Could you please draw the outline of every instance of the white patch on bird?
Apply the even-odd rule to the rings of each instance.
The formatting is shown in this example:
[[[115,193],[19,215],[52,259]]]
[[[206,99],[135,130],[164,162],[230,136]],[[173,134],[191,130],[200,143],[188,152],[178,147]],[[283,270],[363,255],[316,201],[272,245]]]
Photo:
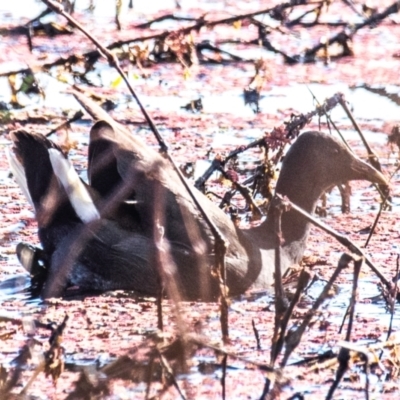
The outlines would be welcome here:
[[[24,195],[28,201],[32,206],[34,208],[33,202],[29,192],[24,168],[15,155],[9,148],[6,152],[6,154],[10,168],[15,180],[21,189]]]
[[[100,215],[81,179],[72,165],[57,149],[49,149],[49,155],[53,170],[57,178],[65,190],[73,208],[81,220],[86,223],[100,219]]]

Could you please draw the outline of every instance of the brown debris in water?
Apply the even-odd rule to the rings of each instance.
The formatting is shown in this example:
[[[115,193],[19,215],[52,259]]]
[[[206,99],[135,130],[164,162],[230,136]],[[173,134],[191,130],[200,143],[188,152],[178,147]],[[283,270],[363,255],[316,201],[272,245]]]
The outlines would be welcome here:
[[[229,316],[230,342],[223,346],[220,342],[219,313],[217,304],[187,303],[182,304],[189,333],[196,332],[203,340],[191,341],[177,335],[173,305],[165,299],[163,312],[165,331],[162,337],[153,331],[157,323],[155,302],[151,299],[135,299],[122,294],[67,301],[51,301],[39,309],[23,301],[2,300],[2,309],[15,315],[10,319],[0,319],[0,391],[9,381],[9,398],[22,391],[38,366],[37,361],[28,362],[26,341],[33,336],[35,344],[48,342],[49,331],[39,328],[30,331],[19,314],[23,313],[44,322],[51,320],[61,325],[67,312],[71,319],[63,331],[64,355],[57,340],[48,356],[48,373],[57,380],[57,385],[40,373],[29,387],[28,395],[75,399],[87,396],[117,396],[133,398],[164,396],[171,398],[220,398],[224,392],[226,398],[263,398],[272,387],[276,396],[288,397],[307,391],[317,398],[326,396],[338,366],[339,345],[346,349],[347,379],[341,382],[334,396],[364,398],[365,354],[370,356],[368,374],[382,380],[388,371],[389,380],[368,389],[382,398],[390,398],[397,388],[398,344],[395,339],[376,346],[364,345],[366,340],[381,340],[388,328],[382,300],[369,300],[360,282],[359,295],[364,297],[358,304],[369,303],[383,315],[369,314],[361,308],[356,315],[352,330],[352,344],[363,343],[360,348],[339,342],[338,323],[344,308],[326,307],[316,312],[292,358],[303,364],[286,366],[281,374],[268,368],[274,314],[271,300],[250,295],[233,302]],[[215,21],[199,19],[200,10],[193,10],[194,18],[182,22],[188,24],[182,36],[166,36],[165,32],[148,28],[161,17],[157,15],[145,24],[135,22],[132,30],[124,22],[124,15],[118,14],[122,30],[113,34],[113,46],[128,65],[136,63],[138,76],[146,76],[144,82],[137,80],[141,93],[151,96],[169,92],[169,84],[178,92],[185,90],[187,80],[200,81],[203,91],[224,92],[232,88],[243,90],[254,72],[253,64],[258,57],[235,57],[234,51],[224,52],[224,45],[234,45],[236,51],[260,45],[274,52],[279,48],[285,49],[267,63],[270,77],[259,92],[260,96],[275,85],[310,82],[343,82],[358,83],[361,78],[370,84],[396,82],[397,64],[393,64],[393,55],[398,49],[398,44],[378,42],[386,34],[396,35],[398,27],[389,19],[369,30],[370,24],[379,22],[378,16],[395,3],[387,1],[364,18],[365,26],[352,36],[352,57],[348,56],[349,36],[341,36],[347,22],[340,20],[337,25],[324,21],[323,1],[319,11],[302,10],[316,17],[314,22],[292,18],[288,10],[274,5],[270,15],[283,23],[277,30],[255,19],[259,9],[250,16],[215,16]],[[214,114],[195,106],[196,113],[190,115],[158,110],[154,118],[160,126],[174,129],[170,142],[179,162],[205,157],[212,142],[210,131],[233,129],[244,136],[250,128],[262,132],[279,125],[285,117],[291,117],[292,111],[283,109],[278,116],[261,109],[261,114],[249,117],[226,113]],[[28,65],[54,71],[59,76],[73,72],[75,81],[88,83],[86,79],[99,57],[96,50],[88,50],[88,42],[75,33],[53,40],[38,35],[32,37],[33,54],[28,53],[25,36],[19,36],[13,52],[7,47],[0,58],[28,61]],[[28,242],[37,243],[34,218],[23,213],[27,206],[14,186],[1,184],[2,225],[5,229],[23,220],[24,226],[18,231],[9,230],[2,235],[2,276],[7,277],[14,245],[23,236]],[[352,187],[354,192],[363,194],[364,209],[333,217],[329,209],[326,221],[361,244],[375,214],[367,210],[379,201],[379,196],[364,183],[354,183]],[[384,211],[368,249],[383,265],[386,276],[392,276],[397,257],[390,244],[398,242],[398,224],[393,214]],[[317,283],[329,278],[339,257],[337,242],[313,228],[307,251]],[[0,111],[3,132],[23,126],[45,133],[51,130],[47,123],[62,124],[65,119],[59,110],[48,117],[33,110],[17,112]],[[307,293],[298,303],[291,320],[293,329],[304,321],[314,297]],[[281,58],[294,61],[299,54],[334,64],[330,71],[316,64],[300,64],[295,67],[282,63]],[[144,125],[135,110],[119,111],[117,116],[135,129]],[[324,15],[335,17],[349,12],[344,3],[334,1]],[[10,87],[17,100],[23,93],[40,98],[34,86]],[[299,53],[297,42],[290,39],[312,34],[308,53]],[[80,167],[85,169],[85,146],[79,143],[72,153],[79,158]],[[342,55],[336,59],[328,47],[333,37],[342,47]],[[141,40],[149,34],[159,36],[156,45],[137,49],[138,43],[150,44],[152,39]],[[350,273],[338,277],[337,285],[344,291],[350,280]],[[362,130],[378,130],[370,121],[362,121]],[[208,190],[218,192],[218,181],[207,181]],[[146,84],[158,73],[163,83],[157,85]],[[127,52],[116,43],[125,39],[131,47]],[[379,148],[381,162],[389,151],[382,144]],[[241,174],[239,169],[229,173],[234,183]],[[227,145],[212,151],[227,155]],[[386,347],[381,362],[373,356]],[[216,73],[207,62],[223,68],[221,73]],[[93,32],[104,36],[101,26],[93,26]],[[217,37],[216,43],[206,43],[211,34]],[[86,132],[86,127],[74,124],[79,133]],[[361,273],[370,280],[370,272],[363,267]],[[339,291],[343,303],[351,298]],[[283,131],[278,128],[274,133],[284,139]],[[2,157],[0,169],[6,171],[7,167]],[[102,88],[107,98],[111,88]],[[396,182],[393,197],[399,195]],[[67,358],[63,372],[61,358]],[[318,129],[318,123],[314,121],[311,126]],[[244,205],[243,199],[236,199],[237,203]],[[330,40],[320,41],[323,34]],[[112,82],[118,91],[118,80]],[[235,40],[239,32],[242,41]]]

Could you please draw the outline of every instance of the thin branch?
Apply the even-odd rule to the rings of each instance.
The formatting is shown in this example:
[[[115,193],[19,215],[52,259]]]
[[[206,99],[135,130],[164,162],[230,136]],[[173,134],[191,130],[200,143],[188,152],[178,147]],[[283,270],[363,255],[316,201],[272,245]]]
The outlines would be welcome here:
[[[325,224],[319,221],[301,208],[296,205],[286,198],[284,199],[278,194],[277,196],[283,201],[287,201],[296,212],[300,213],[304,217],[310,222],[316,226],[332,236],[339,242],[353,253],[363,257],[366,263],[370,268],[378,277],[385,286],[390,290],[393,285],[387,280],[379,269],[361,249],[355,243],[351,241],[348,237],[341,234],[329,227]]]
[[[199,202],[192,189],[184,177],[182,173],[169,153],[167,145],[154,123],[151,117],[147,112],[136,93],[133,89],[126,75],[122,70],[119,64],[117,57],[106,48],[95,38],[80,24],[66,12],[63,9],[60,5],[51,0],[42,0],[45,4],[68,20],[68,22],[77,28],[95,44],[101,54],[108,60],[109,64],[117,70],[123,79],[145,118],[150,128],[158,141],[161,151],[171,164],[187,192],[209,227],[215,240],[214,246],[215,248],[215,259],[214,272],[219,280],[221,315],[221,327],[223,340],[228,341],[228,307],[226,279],[225,257],[227,246],[226,240],[219,229],[210,218]]]

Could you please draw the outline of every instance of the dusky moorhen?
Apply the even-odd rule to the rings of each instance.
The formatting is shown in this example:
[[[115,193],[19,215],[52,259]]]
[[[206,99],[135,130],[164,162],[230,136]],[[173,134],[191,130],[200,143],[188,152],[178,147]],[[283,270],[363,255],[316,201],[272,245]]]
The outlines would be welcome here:
[[[94,290],[133,289],[146,294],[155,295],[158,291],[157,273],[155,268],[154,215],[155,202],[163,211],[165,234],[175,266],[167,272],[176,278],[183,298],[213,300],[218,295],[217,284],[210,274],[210,266],[213,261],[213,240],[208,227],[166,161],[156,153],[153,159],[143,160],[141,151],[150,152],[146,147],[139,148],[125,131],[116,131],[109,123],[101,121],[92,128],[89,152],[89,175],[92,187],[86,188],[102,218],[87,224],[81,220],[78,201],[71,202],[71,189],[65,190],[60,181],[68,179],[62,176],[68,168],[54,170],[48,149],[55,159],[66,160],[56,145],[41,136],[19,131],[12,134],[15,152],[25,171],[28,189],[34,204],[39,227],[39,238],[50,260],[50,272],[44,293],[45,297],[61,295],[68,284]],[[319,132],[302,133],[285,156],[276,191],[311,213],[322,192],[332,185],[355,179],[365,179],[373,182],[386,184],[383,175],[356,157],[333,137]],[[197,197],[227,240],[228,248],[226,256],[227,282],[231,295],[240,294],[250,287],[266,288],[271,286],[274,268],[273,213],[269,213],[266,220],[257,228],[238,230],[223,212],[200,193],[195,191]],[[289,211],[282,216],[282,234],[283,238],[281,267],[283,271],[300,260],[303,254],[310,225],[294,211]],[[127,200],[135,209],[135,216],[114,211]],[[114,197],[112,192],[117,192],[117,204],[107,208],[105,199]],[[201,240],[193,242],[192,230],[196,230]],[[74,259],[70,266],[66,261],[71,255],[72,247]],[[78,237],[83,238],[81,248],[75,244]],[[102,165],[99,160],[107,160]],[[107,181],[109,175],[113,180]]]

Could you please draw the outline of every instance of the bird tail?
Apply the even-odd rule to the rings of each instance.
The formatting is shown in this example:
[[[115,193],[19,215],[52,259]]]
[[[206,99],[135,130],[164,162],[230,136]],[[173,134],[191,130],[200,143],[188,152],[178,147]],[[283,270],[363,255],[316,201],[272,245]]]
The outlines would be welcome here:
[[[8,160],[9,166],[15,180],[26,198],[33,208],[34,206],[28,187],[25,171],[22,165],[14,153],[9,149],[5,152]]]
[[[72,206],[78,216],[83,222],[88,223],[92,221],[100,219],[100,215],[87,189],[74,168],[68,159],[66,159],[60,151],[54,148],[50,148],[48,151],[52,167],[55,175],[67,194],[67,195]]]
[[[9,156],[9,163],[17,182],[25,195],[34,207],[39,226],[47,226],[53,220],[61,219],[66,220],[77,217],[86,223],[99,219],[99,214],[85,185],[81,180],[72,165],[67,159],[60,147],[42,135],[19,130],[10,134],[14,144]]]

